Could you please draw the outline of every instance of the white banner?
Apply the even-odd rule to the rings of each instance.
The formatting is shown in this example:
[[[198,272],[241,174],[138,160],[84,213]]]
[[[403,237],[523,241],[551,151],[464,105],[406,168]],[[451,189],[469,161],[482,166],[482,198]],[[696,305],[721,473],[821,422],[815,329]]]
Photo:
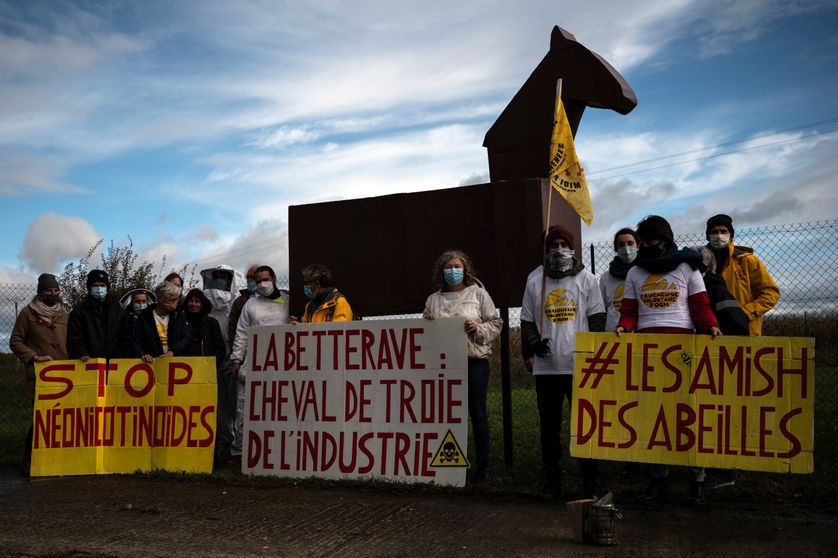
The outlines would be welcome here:
[[[334,479],[364,479],[379,478],[410,482],[429,482],[458,486],[465,485],[468,417],[467,384],[467,343],[462,319],[411,319],[309,324],[250,328],[246,363],[243,468],[244,473],[301,478],[313,476]]]

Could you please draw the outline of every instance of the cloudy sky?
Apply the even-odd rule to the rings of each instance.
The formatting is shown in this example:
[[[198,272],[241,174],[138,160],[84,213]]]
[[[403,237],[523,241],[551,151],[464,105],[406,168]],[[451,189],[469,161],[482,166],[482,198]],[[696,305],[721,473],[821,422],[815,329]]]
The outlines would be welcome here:
[[[827,219],[838,216],[838,94],[838,5],[837,1],[747,0],[523,1],[398,2],[388,1],[203,1],[83,2],[0,1],[0,282],[27,280],[43,271],[58,272],[101,238],[119,245],[130,237],[145,259],[206,267],[226,262],[240,268],[257,259],[287,273],[287,209],[288,205],[442,188],[488,181],[488,165],[482,137],[548,49],[551,26],[559,24],[621,71],[636,92],[640,105],[628,116],[589,108],[577,135],[577,149],[589,174],[595,212],[594,227],[582,229],[585,240],[599,240],[648,213],[671,217],[677,233],[701,230],[707,215],[723,211],[733,214],[737,227]]]

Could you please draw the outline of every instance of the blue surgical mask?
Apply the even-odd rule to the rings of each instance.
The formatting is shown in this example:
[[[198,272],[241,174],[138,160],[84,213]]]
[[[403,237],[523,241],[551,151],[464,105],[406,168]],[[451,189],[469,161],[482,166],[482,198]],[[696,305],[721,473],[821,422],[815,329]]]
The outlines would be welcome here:
[[[450,268],[443,268],[443,278],[446,284],[453,286],[459,284],[463,281],[464,273],[463,268],[454,267]]]
[[[306,297],[312,300],[316,297],[316,292],[310,286],[306,285],[304,287],[304,293]]]
[[[252,294],[256,292],[257,288],[257,283],[254,281],[248,281],[247,284],[247,290]]]
[[[620,259],[625,263],[630,263],[636,258],[637,254],[637,246],[626,245],[617,248],[617,254]]]
[[[100,301],[104,300],[107,294],[107,287],[90,287],[90,295],[94,298]]]
[[[134,310],[138,313],[139,313],[146,309],[148,305],[147,303],[134,303],[133,306]]]

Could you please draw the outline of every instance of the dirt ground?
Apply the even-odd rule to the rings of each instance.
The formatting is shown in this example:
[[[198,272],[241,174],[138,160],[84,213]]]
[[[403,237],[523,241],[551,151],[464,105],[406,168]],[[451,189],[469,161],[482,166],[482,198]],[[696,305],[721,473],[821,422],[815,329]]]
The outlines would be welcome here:
[[[825,507],[802,503],[740,502],[733,494],[696,508],[678,499],[664,506],[643,504],[628,495],[616,501],[624,516],[618,525],[619,545],[602,547],[574,543],[564,502],[543,502],[527,495],[513,496],[474,490],[448,491],[278,481],[162,476],[116,476],[20,479],[13,468],[0,470],[0,556],[469,556],[738,556],[781,557],[833,556],[838,544],[838,516],[835,505]]]

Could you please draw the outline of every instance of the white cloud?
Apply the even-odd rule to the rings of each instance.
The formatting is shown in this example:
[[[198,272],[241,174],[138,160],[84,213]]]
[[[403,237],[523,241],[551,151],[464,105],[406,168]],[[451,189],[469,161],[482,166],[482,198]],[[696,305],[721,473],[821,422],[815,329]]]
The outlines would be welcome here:
[[[27,228],[19,256],[21,260],[36,272],[47,272],[56,273],[60,271],[59,267],[65,262],[85,256],[90,249],[101,237],[96,231],[92,224],[81,218],[62,215],[52,212],[48,212],[37,217]]]
[[[310,143],[317,140],[320,136],[320,133],[308,127],[301,127],[297,128],[286,126],[281,126],[253,142],[253,144],[261,148],[282,149],[291,145],[299,143]]]

